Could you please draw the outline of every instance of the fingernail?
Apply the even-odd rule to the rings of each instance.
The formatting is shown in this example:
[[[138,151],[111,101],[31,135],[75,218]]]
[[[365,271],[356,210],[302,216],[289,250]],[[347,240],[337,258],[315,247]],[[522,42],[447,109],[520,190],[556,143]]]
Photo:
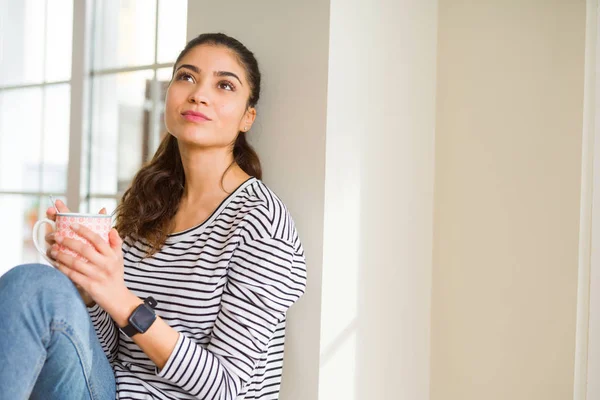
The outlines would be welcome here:
[[[62,243],[63,239],[63,237],[62,236],[57,234],[56,236],[55,234],[55,238],[54,238],[57,243]]]
[[[79,224],[76,223],[71,225],[71,229],[75,231],[79,230],[80,227]]]

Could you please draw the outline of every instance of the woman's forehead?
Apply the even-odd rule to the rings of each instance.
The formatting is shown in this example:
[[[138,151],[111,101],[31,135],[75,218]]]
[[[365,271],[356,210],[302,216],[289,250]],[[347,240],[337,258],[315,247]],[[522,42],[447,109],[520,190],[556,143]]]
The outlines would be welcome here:
[[[236,73],[240,78],[245,79],[245,72],[243,68],[240,64],[236,55],[233,51],[223,46],[205,45],[201,45],[193,48],[180,60],[176,66],[176,68],[184,64],[191,64],[204,72],[227,71]]]

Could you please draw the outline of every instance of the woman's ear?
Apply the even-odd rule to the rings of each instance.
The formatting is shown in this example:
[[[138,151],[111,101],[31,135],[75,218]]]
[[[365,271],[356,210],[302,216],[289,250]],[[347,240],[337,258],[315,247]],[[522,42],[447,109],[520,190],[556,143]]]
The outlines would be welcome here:
[[[254,121],[256,117],[256,109],[253,107],[249,107],[245,113],[240,124],[239,131],[246,132],[250,130]]]

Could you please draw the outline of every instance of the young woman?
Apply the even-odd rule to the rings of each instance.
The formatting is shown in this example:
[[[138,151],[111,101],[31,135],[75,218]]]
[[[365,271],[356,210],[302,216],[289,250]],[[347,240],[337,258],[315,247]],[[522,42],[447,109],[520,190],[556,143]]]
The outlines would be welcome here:
[[[281,377],[286,310],[304,293],[306,280],[304,253],[291,217],[281,200],[261,182],[260,160],[245,139],[255,119],[260,90],[260,74],[255,56],[237,40],[222,34],[203,34],[189,42],[177,59],[166,99],[165,116],[168,133],[150,163],[139,171],[117,209],[116,229],[111,230],[108,244],[83,226],[71,227],[92,245],[51,234],[47,238],[50,256],[56,261],[57,269],[41,265],[26,265],[13,268],[0,279],[0,393],[7,398],[84,399],[277,399]],[[75,251],[88,261],[58,251],[57,243]],[[63,203],[57,202],[58,211],[69,211]],[[46,212],[50,218],[56,217],[53,207]]]

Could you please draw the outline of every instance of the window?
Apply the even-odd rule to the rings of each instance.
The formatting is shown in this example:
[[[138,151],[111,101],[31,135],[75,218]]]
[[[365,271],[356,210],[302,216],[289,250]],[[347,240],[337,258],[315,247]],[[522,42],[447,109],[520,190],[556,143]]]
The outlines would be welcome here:
[[[49,194],[68,202],[71,208],[84,212],[96,212],[103,206],[112,211],[137,170],[152,155],[165,131],[162,114],[164,97],[175,59],[186,43],[187,0],[26,0],[20,1],[0,0],[0,142],[0,208],[5,211],[5,226],[11,227],[0,234],[4,249],[9,249],[0,266],[0,274],[18,263],[43,261],[34,248],[31,238],[31,228],[36,220],[44,217],[45,209],[50,205]]]

